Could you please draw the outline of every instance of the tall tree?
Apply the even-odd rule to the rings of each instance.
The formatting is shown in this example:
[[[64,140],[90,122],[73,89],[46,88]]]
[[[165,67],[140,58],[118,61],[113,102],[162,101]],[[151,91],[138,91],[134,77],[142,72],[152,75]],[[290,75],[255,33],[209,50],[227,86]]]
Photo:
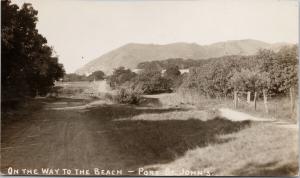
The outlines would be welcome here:
[[[58,58],[53,55],[53,49],[47,45],[47,41],[38,31],[36,27],[38,11],[33,8],[31,4],[26,3],[20,8],[9,0],[3,0],[1,3],[1,18],[2,24],[1,33],[1,52],[2,63],[1,67],[2,95],[2,99],[5,99],[28,96],[34,96],[37,94],[45,94],[54,85],[54,81],[62,77],[64,73],[63,65],[58,63]]]

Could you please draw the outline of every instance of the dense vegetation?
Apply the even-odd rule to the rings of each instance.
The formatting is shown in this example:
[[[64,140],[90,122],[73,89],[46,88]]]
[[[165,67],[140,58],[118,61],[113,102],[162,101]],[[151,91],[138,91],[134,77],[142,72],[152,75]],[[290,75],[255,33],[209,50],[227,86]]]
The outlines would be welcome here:
[[[31,5],[26,3],[20,8],[17,5],[13,4],[8,0],[3,0],[1,3],[1,23],[2,27],[1,30],[1,62],[2,60],[1,71],[2,92],[1,94],[2,100],[20,99],[26,97],[32,97],[38,95],[36,94],[42,95],[46,94],[54,84],[54,81],[63,77],[64,72],[63,65],[58,62],[58,57],[53,55],[53,49],[47,45],[47,40],[37,31],[36,24],[38,20],[37,16],[38,12]]]
[[[113,75],[109,76],[107,81],[111,88],[119,90],[115,100],[120,103],[139,104],[142,94],[155,94],[159,93],[170,92],[175,89],[175,87],[179,86],[181,75],[178,67],[173,66],[167,69],[164,74],[159,70],[149,68],[137,74],[133,72],[129,69],[125,69],[124,67],[120,67],[114,70]]]
[[[190,72],[186,78],[184,78],[181,88],[189,90],[194,90],[206,96],[213,97],[224,97],[232,95],[234,90],[243,91],[248,91],[262,93],[262,90],[266,90],[269,95],[280,95],[284,94],[292,87],[298,87],[298,78],[297,74],[298,68],[298,49],[296,45],[291,47],[285,47],[276,53],[270,50],[260,50],[255,56],[241,57],[237,56],[233,57],[222,57],[218,60],[212,60],[202,66],[191,68]]]
[[[70,82],[87,81],[94,81],[94,80],[96,81],[105,79],[105,74],[104,72],[99,70],[100,71],[96,71],[91,74],[87,76],[85,75],[81,75],[74,73],[72,73],[64,75],[63,80],[63,82]]]
[[[276,96],[285,94],[291,88],[298,88],[297,80],[298,81],[297,71],[298,69],[298,49],[296,45],[284,47],[276,53],[270,50],[260,50],[256,55],[248,56],[228,56],[198,61],[194,60],[170,59],[163,61],[144,62],[139,64],[139,67],[144,69],[140,73],[136,74],[130,70],[122,67],[116,69],[110,77],[108,81],[111,87],[115,89],[120,88],[125,89],[122,94],[126,95],[126,89],[130,89],[131,96],[134,90],[141,94],[153,94],[173,91],[178,90],[188,92],[196,92],[201,95],[209,97],[232,97],[233,91],[256,92],[261,96],[264,89],[268,95]],[[189,67],[189,74],[181,74],[179,69]],[[166,69],[164,73],[161,70]]]
[[[178,83],[179,82],[175,82],[180,78],[180,72],[177,67],[168,69],[163,76],[161,71],[159,70],[154,70],[150,68],[151,69],[144,70],[138,74],[137,74],[133,72],[129,69],[125,69],[124,67],[120,67],[116,69],[115,69],[112,75],[108,77],[108,82],[110,86],[114,89],[123,88],[131,89],[140,91],[141,93],[148,94],[153,94],[167,92],[171,92],[173,88],[174,85]]]
[[[137,65],[137,68],[140,69],[148,69],[150,68],[154,70],[161,70],[166,69],[170,66],[176,66],[180,69],[186,69],[192,67],[200,66],[208,62],[208,60],[201,60],[189,59],[175,58],[171,58],[169,59],[157,61],[152,61],[142,62]]]
[[[127,82],[129,82],[133,80],[136,76],[136,74],[129,69],[125,69],[124,67],[120,67],[116,69],[115,69],[112,75],[108,77],[108,79],[107,81],[109,85],[112,89],[115,89],[121,86]]]

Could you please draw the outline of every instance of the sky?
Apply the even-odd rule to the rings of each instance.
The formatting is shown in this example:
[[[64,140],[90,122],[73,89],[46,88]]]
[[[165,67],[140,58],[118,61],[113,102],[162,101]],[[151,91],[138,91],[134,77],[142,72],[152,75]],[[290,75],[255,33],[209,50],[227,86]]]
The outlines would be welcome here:
[[[196,43],[202,45],[211,44],[217,42],[230,40],[253,39],[264,41],[270,43],[281,42],[298,43],[298,0],[185,0],[179,0],[175,1],[167,0],[162,1],[154,0],[66,0],[12,0],[12,2],[21,5],[25,2],[31,3],[38,12],[38,20],[37,27],[40,33],[47,38],[49,46],[53,46],[56,53],[59,57],[59,61],[64,64],[67,73],[71,73],[90,61],[112,50],[128,43],[166,44],[177,42],[181,42]]]

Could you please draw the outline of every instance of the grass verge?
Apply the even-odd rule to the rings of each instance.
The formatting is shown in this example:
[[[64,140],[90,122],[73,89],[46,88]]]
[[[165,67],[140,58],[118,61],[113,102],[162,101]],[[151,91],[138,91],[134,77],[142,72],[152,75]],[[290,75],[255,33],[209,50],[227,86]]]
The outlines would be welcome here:
[[[187,170],[191,171],[204,170],[208,171],[212,174],[218,176],[294,176],[298,174],[298,147],[297,142],[298,140],[296,130],[282,129],[273,125],[265,123],[253,124],[251,127],[232,134],[222,135],[219,138],[232,140],[221,144],[211,144],[206,147],[193,149],[186,152],[184,156],[168,164],[162,165],[152,165],[147,168],[155,167],[163,176],[166,170],[175,170],[174,175],[180,175],[180,170]]]

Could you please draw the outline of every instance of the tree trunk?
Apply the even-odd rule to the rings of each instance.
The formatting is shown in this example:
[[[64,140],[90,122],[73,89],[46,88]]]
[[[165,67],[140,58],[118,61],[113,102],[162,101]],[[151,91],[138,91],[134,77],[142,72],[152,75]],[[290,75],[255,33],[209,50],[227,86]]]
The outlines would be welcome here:
[[[238,104],[237,93],[239,92],[235,91],[234,92],[234,108],[236,109]]]
[[[254,95],[254,108],[256,111],[256,107],[257,103],[256,104],[257,100],[256,102],[257,98],[257,92],[255,92]]]
[[[294,116],[295,106],[295,98],[294,87],[291,87],[290,90],[290,110],[291,118],[295,117]]]
[[[267,91],[265,90],[263,90],[264,104],[266,113],[269,113],[267,102]]]
[[[250,100],[251,92],[247,92],[247,103],[250,103],[251,99]]]

